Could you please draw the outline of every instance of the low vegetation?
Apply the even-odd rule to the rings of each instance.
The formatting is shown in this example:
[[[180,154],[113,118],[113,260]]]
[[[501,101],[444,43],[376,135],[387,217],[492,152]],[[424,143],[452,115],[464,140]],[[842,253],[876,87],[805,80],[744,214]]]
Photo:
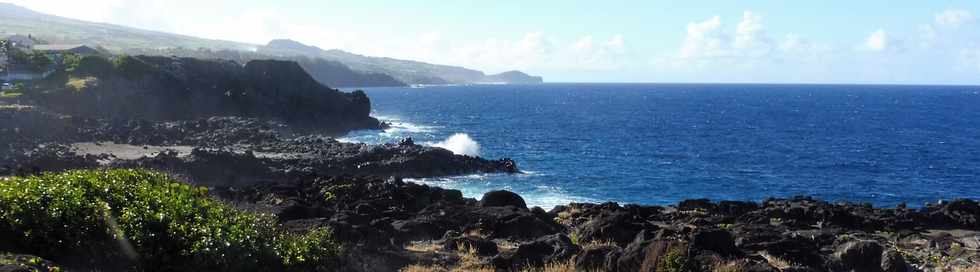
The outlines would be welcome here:
[[[176,181],[161,173],[142,170],[87,170],[47,174],[31,177],[7,177],[0,179],[0,241],[0,251],[32,254],[69,266],[117,267],[122,269],[178,271],[227,271],[334,270],[340,249],[326,229],[315,229],[303,234],[293,234],[280,229],[274,216],[240,211],[208,197],[208,190]]]
[[[98,82],[99,82],[98,78],[89,76],[87,77],[70,77],[65,86],[71,90],[76,91],[76,92],[85,90],[85,89],[98,86]]]

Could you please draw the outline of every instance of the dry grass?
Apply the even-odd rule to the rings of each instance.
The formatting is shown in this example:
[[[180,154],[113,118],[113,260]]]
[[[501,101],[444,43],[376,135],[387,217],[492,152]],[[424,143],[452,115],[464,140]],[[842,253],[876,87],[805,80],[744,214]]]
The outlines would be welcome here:
[[[573,218],[580,213],[581,213],[581,209],[574,207],[570,207],[568,210],[558,213],[556,218],[555,219],[556,223],[562,224],[565,225],[570,225],[572,222],[572,218]]]
[[[500,251],[509,251],[516,250],[519,246],[520,244],[516,242],[508,240],[504,240],[497,242],[499,252]]]
[[[771,266],[776,268],[780,270],[784,270],[794,266],[791,262],[788,261],[778,257],[774,256],[771,255],[766,252],[762,252],[761,255]]]
[[[435,265],[411,265],[400,270],[403,272],[494,272],[494,268],[483,263],[483,259],[476,254],[476,250],[463,244],[459,244],[457,254],[458,252],[459,261],[455,267],[446,267]]]
[[[31,109],[35,108],[32,106],[16,104],[11,104],[9,105],[0,105],[0,110],[16,110],[18,111]]]
[[[76,91],[81,91],[91,87],[95,87],[98,86],[98,78],[92,77],[77,78],[71,77],[68,81],[65,86],[70,89]]]
[[[412,242],[405,246],[405,250],[412,252],[434,252],[442,249],[442,246],[437,244],[432,241],[415,241],[417,242]]]
[[[740,272],[747,271],[747,269],[744,262],[740,261],[733,261],[729,262],[719,262],[715,264],[712,270],[714,272]]]
[[[616,246],[618,245],[614,242],[610,240],[594,240],[589,242],[582,246],[583,249],[593,249],[601,247],[610,246]]]
[[[977,265],[972,267],[963,269],[958,269],[957,272],[980,272],[980,265]]]
[[[448,272],[445,268],[433,266],[412,265],[399,270],[402,272]]]
[[[567,261],[550,263],[546,264],[542,267],[527,267],[521,270],[521,272],[575,272],[580,270],[576,270],[574,263],[570,260]]]

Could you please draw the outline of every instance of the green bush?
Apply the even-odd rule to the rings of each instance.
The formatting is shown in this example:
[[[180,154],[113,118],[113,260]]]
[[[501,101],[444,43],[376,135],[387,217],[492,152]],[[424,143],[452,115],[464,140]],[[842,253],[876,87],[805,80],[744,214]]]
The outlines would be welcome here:
[[[672,272],[686,272],[693,271],[690,267],[688,257],[684,248],[671,244],[663,257],[657,265],[657,271]]]
[[[63,54],[63,63],[65,67],[65,71],[68,72],[72,72],[80,66],[82,58],[82,56],[77,54],[71,53],[67,53]]]
[[[103,77],[110,75],[113,71],[113,63],[107,58],[99,56],[85,56],[78,60],[78,65],[71,71],[72,75],[80,77],[88,76]]]
[[[243,270],[248,271],[312,270],[329,270],[334,267],[340,248],[332,239],[329,230],[317,229],[301,235],[288,233],[280,229],[273,216],[240,211],[207,197],[207,190],[176,181],[161,173],[142,170],[81,170],[30,177],[4,178],[0,183],[0,237],[13,240],[4,250],[33,254],[58,262],[71,259],[94,259],[93,267],[123,263],[133,269],[157,271]]]
[[[156,74],[158,68],[135,57],[124,55],[112,58],[113,67],[116,73],[128,79],[139,79],[145,76]]]

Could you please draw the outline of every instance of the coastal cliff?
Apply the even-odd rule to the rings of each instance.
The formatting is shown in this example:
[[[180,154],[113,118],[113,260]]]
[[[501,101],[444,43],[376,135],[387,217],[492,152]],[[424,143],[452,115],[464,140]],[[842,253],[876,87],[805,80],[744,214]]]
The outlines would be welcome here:
[[[491,83],[523,84],[538,84],[543,83],[543,78],[539,76],[531,76],[525,73],[518,71],[509,71],[498,74],[487,75],[481,80],[482,82]]]
[[[24,98],[62,113],[75,116],[112,119],[185,120],[214,116],[236,116],[281,119],[289,123],[314,125],[319,129],[329,132],[341,133],[357,129],[378,129],[382,127],[379,121],[369,116],[371,106],[369,98],[361,91],[346,93],[324,86],[314,79],[295,62],[268,60],[255,60],[243,65],[229,61],[147,56],[122,56],[111,59],[91,56],[83,58],[73,70],[52,80],[51,86],[63,81],[64,88],[53,88],[40,92],[28,93]]]

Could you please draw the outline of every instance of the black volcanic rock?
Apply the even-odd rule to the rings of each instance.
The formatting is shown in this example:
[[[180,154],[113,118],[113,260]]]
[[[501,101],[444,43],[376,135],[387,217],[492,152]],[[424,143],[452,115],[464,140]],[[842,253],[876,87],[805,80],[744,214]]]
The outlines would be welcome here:
[[[70,89],[34,94],[28,97],[40,105],[74,116],[115,119],[184,120],[215,116],[241,116],[279,119],[298,124],[314,124],[323,131],[340,133],[355,129],[376,129],[381,127],[380,122],[369,115],[371,107],[369,99],[363,92],[344,93],[324,86],[315,80],[295,62],[266,60],[250,62],[244,66],[228,61],[142,56],[122,56],[110,62],[102,57],[91,56],[83,59],[81,65],[71,75],[76,78],[96,77],[99,84],[86,84],[79,90]]]
[[[480,201],[481,205],[485,207],[497,207],[510,206],[517,207],[523,209],[527,209],[524,199],[515,193],[509,191],[501,190],[496,191],[491,191],[484,194]]]
[[[856,241],[844,245],[836,254],[837,254],[844,268],[850,271],[866,271],[870,272],[881,271],[883,250],[882,246],[875,242],[871,241]]]

